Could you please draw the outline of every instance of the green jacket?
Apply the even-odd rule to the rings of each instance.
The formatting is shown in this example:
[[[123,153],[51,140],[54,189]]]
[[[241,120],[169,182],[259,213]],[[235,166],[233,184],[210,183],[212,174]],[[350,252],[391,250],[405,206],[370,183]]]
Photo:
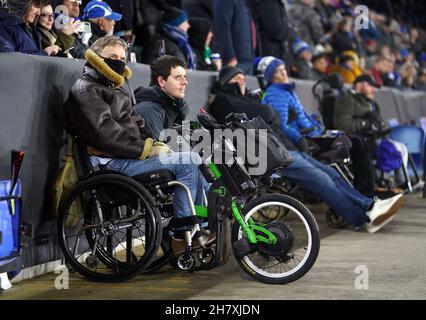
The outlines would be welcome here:
[[[382,129],[385,129],[386,125],[382,118],[381,118],[379,106],[375,101],[371,101],[363,95],[350,90],[344,93],[341,97],[336,100],[333,119],[335,129],[351,132],[357,134],[361,134],[369,131],[374,123],[380,122]]]

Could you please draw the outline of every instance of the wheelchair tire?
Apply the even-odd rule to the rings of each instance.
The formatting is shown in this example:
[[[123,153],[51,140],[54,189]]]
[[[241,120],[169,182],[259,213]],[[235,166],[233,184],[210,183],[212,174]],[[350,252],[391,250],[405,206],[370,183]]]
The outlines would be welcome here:
[[[234,248],[234,254],[238,263],[245,272],[257,280],[269,284],[284,284],[292,282],[300,278],[310,270],[315,262],[319,253],[320,244],[319,229],[314,217],[307,207],[297,200],[289,196],[277,194],[268,194],[257,198],[247,204],[244,208],[243,213],[245,221],[251,220],[262,225],[276,236],[278,240],[276,245],[259,242],[251,248],[250,252],[241,258],[236,253]],[[233,226],[232,243],[245,238],[241,227],[236,221]]]
[[[120,174],[105,173],[87,179],[79,183],[61,202],[59,211],[58,228],[59,244],[67,262],[72,268],[89,280],[101,282],[117,282],[127,280],[143,272],[150,264],[159,248],[162,237],[162,230],[160,214],[151,196],[144,187],[131,178]]]

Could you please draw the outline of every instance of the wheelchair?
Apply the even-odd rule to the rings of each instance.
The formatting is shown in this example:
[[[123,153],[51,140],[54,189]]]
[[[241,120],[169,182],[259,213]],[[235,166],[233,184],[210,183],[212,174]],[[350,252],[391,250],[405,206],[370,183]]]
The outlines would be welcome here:
[[[59,243],[66,260],[70,267],[88,279],[93,281],[108,282],[122,281],[130,278],[150,264],[160,244],[162,237],[161,216],[154,198],[143,185],[160,184],[168,180],[169,176],[162,172],[150,173],[134,177],[128,177],[116,171],[96,170],[92,167],[89,156],[86,151],[86,145],[80,137],[74,136],[73,152],[80,178],[76,187],[61,200],[59,210],[58,229]]]
[[[312,93],[318,102],[321,115],[322,115],[325,127],[332,132],[333,132],[335,128],[333,122],[335,103],[338,97],[342,95],[344,91],[344,86],[342,76],[338,74],[332,74],[321,79],[316,82],[312,89]],[[381,198],[385,198],[394,193],[388,192],[385,190],[391,190],[394,186],[393,180],[389,178],[389,174],[386,174],[378,168],[375,152],[373,151],[370,156],[373,163],[373,167],[374,181],[377,186],[383,189],[382,193],[378,191],[373,195]],[[372,143],[375,144],[374,140],[380,139],[392,132],[391,129],[382,130],[380,123],[378,131],[374,131],[366,132],[362,135],[351,135],[351,140],[358,145],[360,149],[360,145],[364,145],[362,148],[374,149],[369,147]],[[354,177],[350,169],[350,162],[347,167],[345,166],[342,177],[347,181],[353,181]],[[407,187],[405,194],[412,191],[410,179],[404,165],[402,168]],[[342,172],[336,167],[336,168],[342,175]],[[374,120],[378,120],[374,116]],[[343,169],[341,165],[339,169]]]
[[[142,273],[154,272],[169,263],[176,268],[185,271],[209,270],[225,262],[231,244],[234,255],[241,268],[252,277],[264,283],[283,284],[297,280],[309,271],[315,262],[319,252],[320,240],[318,227],[312,214],[302,203],[286,195],[272,194],[254,197],[258,189],[258,182],[249,176],[245,166],[235,160],[232,164],[215,163],[213,156],[200,166],[201,173],[211,185],[205,206],[194,206],[189,189],[181,183],[167,170],[160,170],[133,177],[129,177],[116,172],[97,170],[93,169],[83,141],[78,137],[74,137],[75,154],[84,174],[76,187],[61,201],[58,222],[59,243],[68,264],[83,276],[92,281],[114,282],[127,280]],[[200,248],[192,247],[193,237],[201,228],[199,223],[195,223],[191,230],[185,232],[186,250],[176,256],[171,249],[170,225],[173,219],[172,195],[175,187],[184,188],[191,204],[192,215],[208,222],[209,230],[216,233],[216,238],[210,245],[199,240]],[[205,130],[212,136],[215,129],[224,128],[207,114],[200,114],[197,129]],[[221,148],[221,156],[230,155],[237,161],[232,142],[222,137],[213,145]]]

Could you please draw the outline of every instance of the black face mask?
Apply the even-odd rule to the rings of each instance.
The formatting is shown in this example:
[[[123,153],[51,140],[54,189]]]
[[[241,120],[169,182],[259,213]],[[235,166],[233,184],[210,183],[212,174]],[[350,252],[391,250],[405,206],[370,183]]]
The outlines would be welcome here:
[[[123,75],[126,65],[124,61],[107,58],[103,58],[105,62],[112,70],[121,75]]]

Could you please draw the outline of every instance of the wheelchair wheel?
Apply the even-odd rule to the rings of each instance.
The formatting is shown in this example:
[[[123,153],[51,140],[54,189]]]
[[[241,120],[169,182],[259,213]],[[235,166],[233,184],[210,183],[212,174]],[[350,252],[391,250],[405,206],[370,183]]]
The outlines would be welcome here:
[[[127,280],[145,270],[150,264],[159,247],[162,236],[161,217],[150,194],[138,183],[131,178],[117,174],[101,174],[83,181],[61,202],[58,225],[59,243],[63,253],[69,265],[83,276],[90,280],[105,282],[115,282]]]
[[[244,271],[257,280],[270,284],[283,284],[292,282],[300,278],[309,271],[315,262],[319,253],[320,241],[318,225],[309,209],[292,197],[275,194],[268,194],[251,201],[245,206],[243,214],[246,222],[250,220],[264,227],[276,236],[278,240],[276,244],[268,244],[260,242],[256,245],[251,245],[250,253],[242,257],[238,256],[234,249],[234,254],[239,264]],[[234,223],[232,235],[232,244],[246,237],[238,223]]]
[[[332,228],[343,228],[347,226],[349,224],[343,218],[335,214],[333,211],[329,210],[328,210],[326,214],[326,220],[328,225]]]

